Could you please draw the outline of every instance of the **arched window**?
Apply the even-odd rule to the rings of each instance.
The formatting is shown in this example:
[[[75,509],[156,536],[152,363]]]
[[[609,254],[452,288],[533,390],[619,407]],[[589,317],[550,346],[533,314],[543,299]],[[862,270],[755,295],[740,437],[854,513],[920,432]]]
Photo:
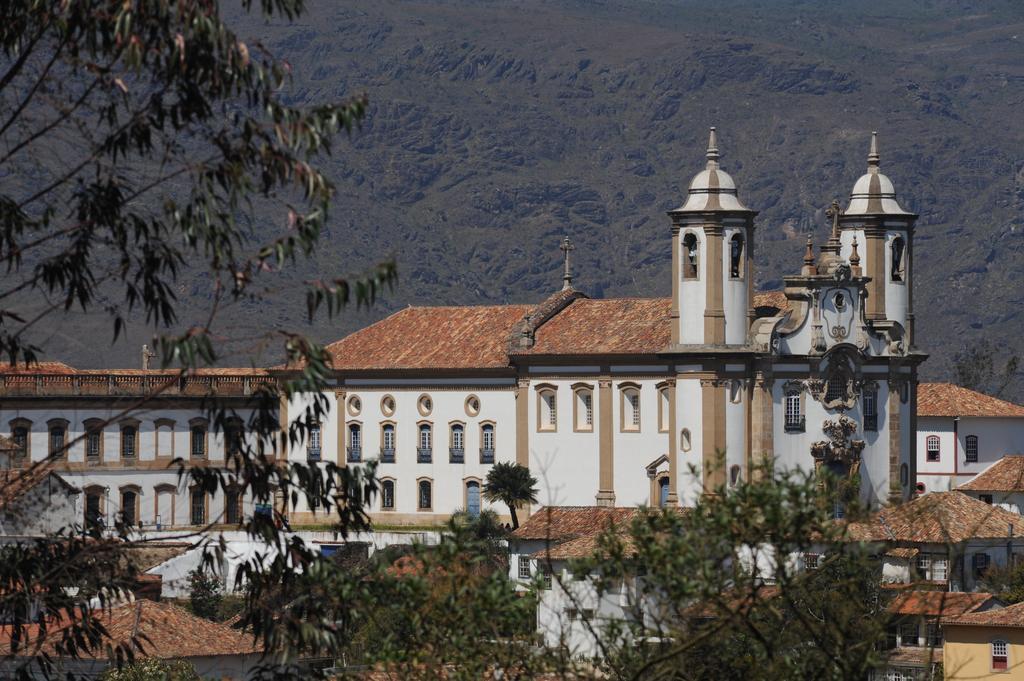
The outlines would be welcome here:
[[[467,514],[471,517],[479,517],[481,510],[481,490],[479,481],[473,480],[466,482],[466,508]]]
[[[99,419],[90,419],[84,422],[85,430],[86,428],[85,441],[85,448],[86,462],[95,464],[102,460],[103,450],[103,431],[102,429],[103,421]]]
[[[680,437],[680,449],[685,452],[690,451],[692,446],[691,438],[691,434],[689,429],[685,428],[681,430]]]
[[[494,463],[496,446],[495,425],[491,423],[486,423],[481,425],[481,448],[480,455],[481,463],[488,464]]]
[[[395,510],[395,481],[390,479],[384,479],[381,484],[381,509],[385,511],[391,511]]]
[[[670,482],[668,476],[662,476],[658,481],[658,504],[662,509],[668,505],[668,499],[670,488]]]
[[[998,639],[991,642],[991,666],[992,670],[1004,670],[1008,669],[1008,643],[1004,640]]]
[[[241,504],[242,502],[242,495],[237,487],[229,487],[225,492],[225,522],[230,525],[237,525],[241,523],[243,517]]]
[[[205,420],[199,419],[193,419],[190,423],[190,453],[192,458],[197,459],[202,459],[207,457],[207,425]]]
[[[16,449],[15,454],[15,459],[18,460],[19,465],[28,459],[29,447],[29,434],[30,432],[28,422],[22,419],[12,423],[11,436]]]
[[[670,421],[670,386],[663,386],[658,389],[658,426],[659,432],[668,432]]]
[[[307,462],[311,462],[320,461],[322,457],[322,429],[320,423],[313,423],[308,425],[306,436],[306,452]]]
[[[848,396],[848,380],[845,374],[839,373],[834,373],[828,379],[826,386],[825,402],[829,403],[846,400]]]
[[[862,397],[863,421],[863,427],[865,431],[877,431],[878,427],[877,394],[876,390],[865,387]]]
[[[362,434],[361,425],[357,423],[352,423],[348,425],[348,443],[347,447],[348,461],[354,463],[362,461]]]
[[[581,385],[574,388],[574,422],[576,431],[585,432],[589,432],[593,430],[593,392],[591,387],[587,385]]]
[[[122,460],[135,460],[137,453],[137,436],[138,432],[136,427],[132,425],[126,425],[121,427],[121,443],[120,454]]]
[[[450,425],[449,450],[451,463],[463,463],[465,450],[465,429],[464,425],[459,423]]]
[[[638,386],[628,385],[621,388],[621,430],[625,432],[639,432],[641,423],[640,400],[640,390]]]
[[[795,433],[796,432],[805,432],[805,416],[803,412],[803,402],[802,391],[797,387],[793,387],[786,390],[785,397],[785,417],[784,426],[785,432]]]
[[[890,279],[894,282],[900,282],[904,281],[905,275],[905,243],[903,237],[896,237],[891,244],[891,266]]]
[[[698,279],[698,241],[696,235],[692,233],[687,233],[683,239],[682,259],[683,259],[682,275],[683,279]]]
[[[543,388],[538,391],[538,430],[545,431],[555,431],[557,428],[557,391],[553,388]]]
[[[742,477],[742,473],[740,465],[734,465],[730,467],[729,479],[729,483],[730,487],[735,487],[740,484]]]
[[[201,489],[197,488],[190,489],[190,523],[193,525],[206,525],[206,495]]]
[[[225,451],[226,455],[237,455],[242,451],[243,447],[244,426],[241,420],[237,418],[232,418],[227,420],[224,427]]]
[[[428,511],[432,509],[432,481],[424,479],[418,482],[418,503],[417,508],[421,511]]]
[[[940,460],[940,438],[935,435],[929,435],[926,440],[926,459],[930,462],[936,462]]]
[[[134,490],[130,489],[126,489],[121,491],[121,514],[122,522],[127,526],[135,526],[138,521],[137,513],[138,501],[138,493]]]
[[[394,463],[395,459],[396,441],[396,433],[394,424],[390,423],[384,423],[381,428],[381,439],[382,445],[380,458],[383,463]]]
[[[420,463],[430,463],[432,459],[432,426],[428,423],[423,423],[419,425],[419,439],[417,451],[417,461]]]
[[[978,461],[978,437],[975,435],[967,435],[965,442],[965,460],[970,463]]]
[[[737,233],[732,236],[730,243],[730,276],[733,278],[742,278],[743,274],[743,260],[744,242],[742,234]]]
[[[101,527],[103,522],[103,501],[104,491],[102,487],[94,486],[85,489],[85,502],[84,506],[85,514],[85,523],[88,528]]]
[[[48,422],[49,448],[49,455],[52,457],[66,457],[67,451],[67,430],[68,422],[63,419],[54,419]]]

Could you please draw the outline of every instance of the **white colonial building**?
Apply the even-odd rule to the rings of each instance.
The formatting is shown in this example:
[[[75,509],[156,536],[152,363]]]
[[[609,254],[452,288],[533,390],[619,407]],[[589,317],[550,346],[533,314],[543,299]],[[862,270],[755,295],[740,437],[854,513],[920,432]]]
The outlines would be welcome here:
[[[827,468],[843,478],[872,507],[910,498],[917,478],[916,398],[918,367],[925,357],[915,350],[913,330],[913,215],[900,208],[890,180],[881,173],[874,135],[865,175],[857,180],[845,211],[835,202],[829,210],[832,234],[816,256],[809,239],[798,273],[785,278],[784,291],[754,293],[757,214],[741,202],[734,181],[720,166],[717,140],[712,129],[704,169],[697,174],[666,225],[665,247],[671,251],[671,298],[592,299],[573,286],[567,241],[563,288],[537,304],[445,307],[409,307],[328,346],[335,364],[329,414],[301,445],[278,455],[355,466],[377,459],[383,488],[372,512],[379,524],[432,524],[460,509],[479,512],[482,484],[494,461],[514,461],[529,467],[539,480],[541,505],[683,505],[756,474],[771,460],[778,467]],[[240,434],[201,419],[203,397],[219,395],[244,416],[254,381],[287,377],[287,370],[213,370],[177,380],[137,410],[124,410],[168,377],[149,370],[76,371],[65,365],[49,364],[0,374],[0,420],[34,461],[73,440],[57,470],[83,492],[82,513],[94,517],[127,512],[134,522],[168,527],[218,519],[230,524],[251,511],[243,494],[213,498],[181,487],[169,462],[180,455],[192,466],[223,464],[225,442]],[[298,417],[308,399],[301,396],[280,407],[282,424]],[[299,502],[292,523],[316,522],[318,516]]]

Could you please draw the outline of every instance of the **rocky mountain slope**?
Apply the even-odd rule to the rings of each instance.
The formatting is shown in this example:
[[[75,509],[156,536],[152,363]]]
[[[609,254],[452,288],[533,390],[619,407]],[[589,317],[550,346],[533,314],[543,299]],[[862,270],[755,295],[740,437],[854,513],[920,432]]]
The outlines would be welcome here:
[[[398,258],[400,285],[373,309],[312,327],[313,336],[329,341],[407,304],[469,304],[538,301],[560,284],[560,238],[573,237],[578,285],[594,296],[662,296],[670,293],[670,230],[665,211],[679,204],[690,177],[702,167],[707,126],[718,126],[723,167],[736,178],[743,201],[760,212],[756,248],[758,289],[779,287],[783,274],[798,271],[806,233],[826,234],[824,209],[835,196],[844,199],[864,168],[870,130],[880,131],[883,170],[894,180],[903,206],[920,214],[915,253],[918,344],[933,357],[925,366],[928,377],[947,377],[951,355],[982,336],[1009,348],[1020,347],[1024,290],[1024,7],[1014,2],[919,1],[879,2],[556,0],[545,2],[321,0],[295,25],[240,18],[242,35],[258,39],[294,66],[293,99],[309,103],[366,91],[372,103],[364,128],[338,147],[328,164],[339,191],[329,230],[312,266],[282,276],[280,304],[242,303],[225,311],[238,339],[267,327],[304,327],[302,304],[287,297],[290,285],[319,269],[324,273],[357,271],[385,255]],[[81,366],[135,365],[142,327],[113,349],[79,332],[86,321],[72,317],[53,336],[47,350]],[[186,305],[200,311],[209,293],[206,278],[197,274],[181,289]],[[1017,381],[1010,392],[1024,398],[1024,383]]]

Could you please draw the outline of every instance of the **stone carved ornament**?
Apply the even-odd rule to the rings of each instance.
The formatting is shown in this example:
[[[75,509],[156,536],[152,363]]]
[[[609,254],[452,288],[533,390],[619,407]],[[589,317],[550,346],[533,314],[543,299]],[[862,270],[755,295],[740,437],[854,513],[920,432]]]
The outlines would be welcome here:
[[[824,465],[838,463],[847,467],[851,476],[858,471],[861,458],[861,453],[865,446],[865,440],[852,438],[859,426],[853,419],[841,414],[836,420],[826,420],[823,424],[823,430],[829,439],[815,442],[811,446],[811,453],[814,458],[816,471]]]

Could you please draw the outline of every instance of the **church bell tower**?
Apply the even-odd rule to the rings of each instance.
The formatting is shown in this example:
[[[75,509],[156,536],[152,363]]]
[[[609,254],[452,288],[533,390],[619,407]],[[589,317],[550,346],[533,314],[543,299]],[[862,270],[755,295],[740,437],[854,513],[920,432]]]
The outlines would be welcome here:
[[[706,168],[695,176],[690,183],[685,204],[668,213],[672,221],[673,264],[672,345],[745,345],[753,313],[751,306],[753,283],[754,218],[757,214],[743,205],[738,198],[735,184],[731,176],[720,168],[716,130],[712,126],[709,137]]]

